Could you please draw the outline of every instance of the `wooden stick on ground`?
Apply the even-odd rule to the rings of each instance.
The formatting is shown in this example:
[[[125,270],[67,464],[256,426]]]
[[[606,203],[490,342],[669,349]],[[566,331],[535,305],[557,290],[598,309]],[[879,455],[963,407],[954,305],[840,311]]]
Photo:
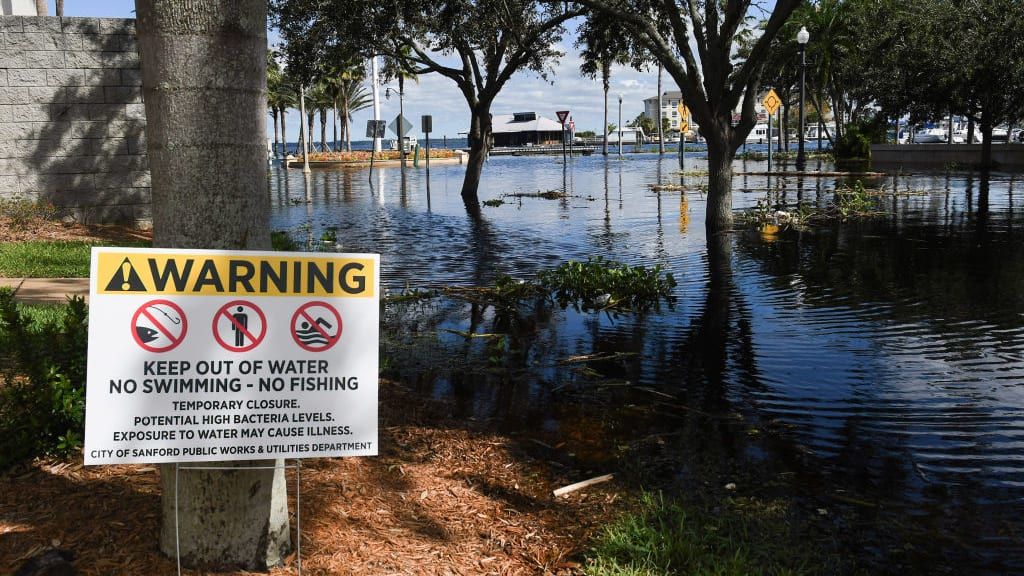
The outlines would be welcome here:
[[[553,491],[554,497],[559,497],[570,493],[596,484],[605,482],[613,479],[613,474],[608,474],[600,476],[559,488]]]

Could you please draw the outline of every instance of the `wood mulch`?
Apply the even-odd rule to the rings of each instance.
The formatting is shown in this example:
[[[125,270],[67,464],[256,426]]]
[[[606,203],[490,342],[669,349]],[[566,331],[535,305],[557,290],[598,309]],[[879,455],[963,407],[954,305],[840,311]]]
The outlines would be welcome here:
[[[581,573],[580,558],[594,532],[622,509],[615,480],[557,499],[551,490],[585,478],[590,473],[554,467],[530,454],[530,438],[504,435],[449,418],[446,404],[426,401],[397,382],[381,381],[380,455],[376,457],[308,460],[301,466],[303,574],[500,575]],[[175,563],[158,552],[160,517],[159,471],[153,466],[118,466],[84,467],[79,457],[70,462],[38,461],[0,477],[0,573],[9,573],[49,546],[74,552],[76,569],[83,575],[131,574],[174,575]],[[294,470],[287,471],[294,543],[295,517]],[[273,575],[298,574],[294,553],[286,566],[269,571]],[[186,574],[244,574],[248,572],[213,572],[186,570]]]
[[[7,216],[0,214],[0,243],[34,241],[89,241],[93,242],[104,241],[108,242],[152,240],[152,231],[117,225],[89,225],[36,218],[16,222]]]

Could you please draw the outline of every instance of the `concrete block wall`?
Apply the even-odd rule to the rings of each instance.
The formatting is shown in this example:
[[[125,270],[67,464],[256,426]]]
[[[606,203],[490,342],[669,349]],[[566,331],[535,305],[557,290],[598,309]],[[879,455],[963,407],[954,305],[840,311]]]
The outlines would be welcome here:
[[[115,19],[0,16],[0,198],[21,198],[52,203],[84,223],[125,223],[144,226],[150,222],[150,181],[145,142],[145,116],[133,20]]]

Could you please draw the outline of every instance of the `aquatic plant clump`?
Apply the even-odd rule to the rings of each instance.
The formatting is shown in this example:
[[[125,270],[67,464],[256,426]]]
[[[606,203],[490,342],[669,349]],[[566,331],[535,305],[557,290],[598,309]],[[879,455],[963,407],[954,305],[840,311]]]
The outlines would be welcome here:
[[[538,283],[550,292],[563,308],[571,304],[577,309],[594,310],[617,308],[627,308],[642,312],[658,306],[662,298],[671,306],[675,300],[673,291],[677,284],[671,273],[665,273],[659,264],[650,269],[643,266],[630,266],[599,257],[590,257],[587,262],[570,261],[553,270],[545,271],[538,276]]]

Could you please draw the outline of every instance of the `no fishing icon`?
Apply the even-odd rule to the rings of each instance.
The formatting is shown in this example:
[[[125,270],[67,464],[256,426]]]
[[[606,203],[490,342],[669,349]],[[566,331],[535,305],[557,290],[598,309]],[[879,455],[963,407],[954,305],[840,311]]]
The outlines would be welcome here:
[[[134,314],[131,321],[132,335],[136,343],[146,351],[158,353],[170,351],[177,347],[184,339],[187,332],[188,323],[186,315],[178,305],[168,300],[152,300],[142,305]]]
[[[323,352],[333,347],[339,341],[342,331],[342,320],[340,314],[334,307],[327,303],[318,301],[313,301],[300,306],[293,315],[291,322],[291,335],[296,344],[303,349],[312,352]]]

